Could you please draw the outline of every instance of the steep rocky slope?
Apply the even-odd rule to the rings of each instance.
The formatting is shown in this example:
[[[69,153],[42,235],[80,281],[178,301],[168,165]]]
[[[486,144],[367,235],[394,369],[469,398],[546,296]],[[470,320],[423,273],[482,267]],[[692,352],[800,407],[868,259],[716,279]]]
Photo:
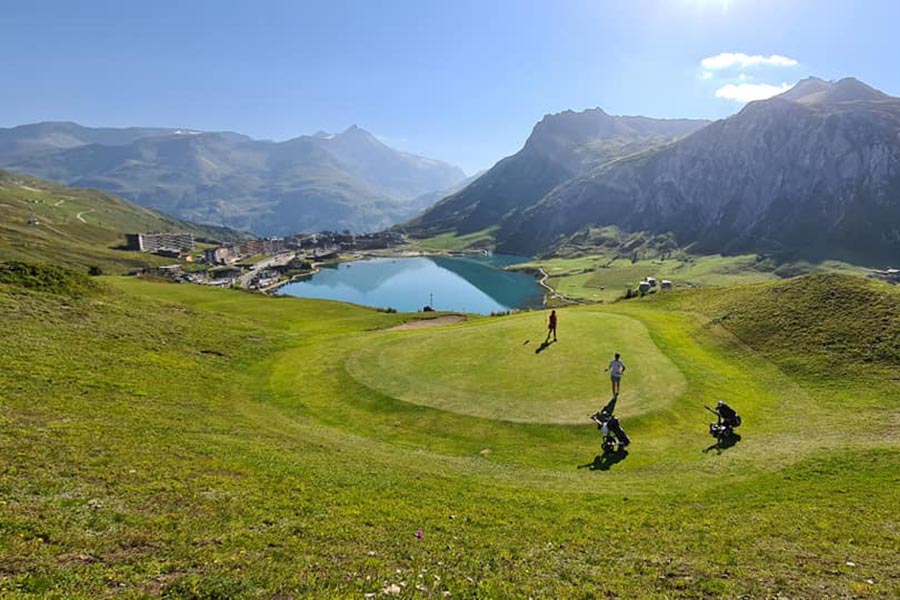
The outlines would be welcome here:
[[[650,119],[643,117],[613,117],[598,108],[581,112],[568,111],[544,117],[534,128],[521,151],[504,159],[464,189],[447,197],[424,214],[407,225],[407,229],[417,235],[425,235],[453,230],[461,234],[477,231],[497,224],[513,211],[523,210],[539,202],[558,185],[616,159],[636,154],[670,142],[705,126],[707,121]]]
[[[900,102],[851,78],[832,83],[809,78],[779,97],[750,103],[735,116],[717,122],[675,143],[652,152],[602,165],[590,173],[561,183],[538,204],[504,219],[498,235],[501,247],[514,252],[539,252],[553,246],[559,239],[590,225],[617,225],[631,231],[673,232],[681,244],[697,243],[697,249],[721,251],[757,250],[774,251],[802,251],[818,255],[874,258],[895,256],[900,247]]]

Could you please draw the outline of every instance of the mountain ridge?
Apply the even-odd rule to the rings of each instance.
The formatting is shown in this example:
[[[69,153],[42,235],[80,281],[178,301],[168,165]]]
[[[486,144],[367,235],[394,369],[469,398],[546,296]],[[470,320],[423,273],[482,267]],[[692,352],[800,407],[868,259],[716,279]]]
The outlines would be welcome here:
[[[610,115],[598,107],[578,112],[570,110],[546,115],[536,124],[522,148],[516,153],[501,160],[481,176],[463,189],[443,199],[425,213],[403,226],[421,235],[453,228],[460,234],[469,234],[495,224],[511,211],[521,210],[537,203],[555,187],[572,178],[585,173],[609,161],[643,151],[654,146],[671,142],[678,137],[694,132],[710,122],[703,120],[675,119],[654,119],[646,117],[619,117]]]
[[[751,102],[735,114],[653,153],[607,166],[599,171],[567,182],[529,211],[516,215],[497,233],[501,248],[520,251],[551,247],[560,236],[570,235],[585,225],[618,225],[632,231],[674,232],[679,241],[709,251],[792,251],[800,249],[836,254],[847,253],[871,257],[891,254],[900,244],[900,101],[857,81],[844,79],[834,83],[810,79],[796,94]]]
[[[72,185],[102,189],[143,205],[190,220],[251,230],[258,234],[283,235],[299,231],[328,229],[379,230],[414,215],[420,208],[415,199],[434,190],[449,188],[466,178],[459,168],[440,161],[392,149],[367,131],[355,125],[338,134],[319,133],[278,142],[257,139],[231,132],[208,132],[193,130],[141,128],[96,130],[71,123],[48,122],[0,130],[0,167]]]

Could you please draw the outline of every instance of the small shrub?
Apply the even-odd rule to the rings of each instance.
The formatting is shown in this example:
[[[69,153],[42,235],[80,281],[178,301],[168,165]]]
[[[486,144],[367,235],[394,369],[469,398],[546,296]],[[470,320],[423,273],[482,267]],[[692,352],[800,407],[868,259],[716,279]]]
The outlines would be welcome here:
[[[19,262],[0,263],[0,283],[8,284],[38,291],[71,296],[82,296],[97,290],[97,285],[89,279],[86,274],[53,265],[41,264],[31,264]]]
[[[200,600],[227,600],[245,595],[249,591],[246,583],[235,577],[228,575],[211,574],[200,576],[188,576],[180,578],[166,585],[162,591],[161,597],[167,599]]]

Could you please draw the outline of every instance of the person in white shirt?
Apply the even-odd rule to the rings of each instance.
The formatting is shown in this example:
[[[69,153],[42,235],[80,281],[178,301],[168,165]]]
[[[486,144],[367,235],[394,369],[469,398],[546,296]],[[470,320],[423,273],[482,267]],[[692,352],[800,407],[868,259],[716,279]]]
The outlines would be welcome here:
[[[620,359],[620,354],[616,353],[614,359],[605,370],[610,373],[613,397],[616,399],[619,393],[621,378],[625,371],[625,364]]]

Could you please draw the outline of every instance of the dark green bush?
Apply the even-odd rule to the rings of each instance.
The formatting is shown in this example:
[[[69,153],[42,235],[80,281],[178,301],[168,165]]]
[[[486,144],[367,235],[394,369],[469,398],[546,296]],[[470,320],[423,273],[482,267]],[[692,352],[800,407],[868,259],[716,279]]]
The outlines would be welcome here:
[[[97,291],[98,287],[86,274],[53,265],[41,264],[32,264],[20,262],[5,262],[0,264],[0,283],[50,293],[72,296],[82,296]]]

